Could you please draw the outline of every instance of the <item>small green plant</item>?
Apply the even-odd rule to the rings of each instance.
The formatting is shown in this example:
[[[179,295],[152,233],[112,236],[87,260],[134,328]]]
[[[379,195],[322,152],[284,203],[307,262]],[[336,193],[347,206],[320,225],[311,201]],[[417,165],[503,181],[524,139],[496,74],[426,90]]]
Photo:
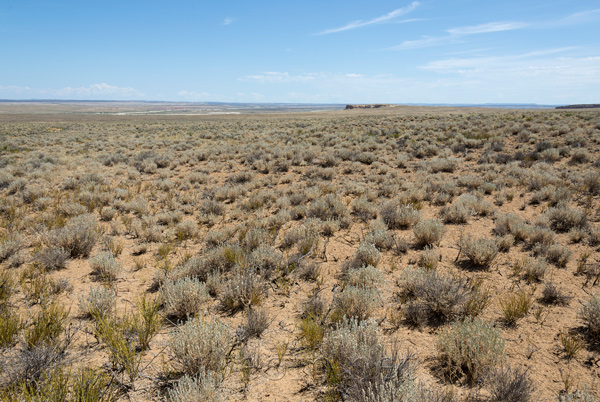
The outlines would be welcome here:
[[[81,367],[73,376],[71,390],[71,400],[79,402],[116,402],[118,398],[118,392],[117,387],[113,382],[112,377],[104,371],[86,367]]]
[[[315,350],[319,348],[323,340],[325,332],[325,328],[321,318],[314,314],[305,314],[302,318],[298,326],[301,342],[304,347],[311,350]]]
[[[140,371],[142,355],[138,351],[138,345],[136,341],[135,336],[131,331],[126,319],[107,317],[97,319],[95,327],[95,335],[106,349],[110,360],[113,365],[124,372],[132,383],[138,376]]]
[[[28,349],[31,349],[42,344],[47,345],[51,345],[57,343],[59,337],[63,332],[64,328],[69,312],[65,309],[63,305],[56,302],[48,304],[43,304],[37,314],[32,317],[31,324],[26,328],[25,335],[25,343]]]
[[[275,344],[275,348],[277,355],[278,359],[278,363],[277,366],[280,367],[286,354],[288,350],[289,345],[289,341],[285,341],[283,342],[279,342]]]
[[[565,330],[559,331],[559,340],[562,347],[568,359],[576,358],[579,351],[585,347],[584,341],[578,336],[572,334]]]

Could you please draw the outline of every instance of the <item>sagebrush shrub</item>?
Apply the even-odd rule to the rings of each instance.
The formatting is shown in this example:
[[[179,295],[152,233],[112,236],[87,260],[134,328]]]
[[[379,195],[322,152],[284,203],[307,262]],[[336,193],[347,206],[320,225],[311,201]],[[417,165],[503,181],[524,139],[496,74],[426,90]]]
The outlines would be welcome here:
[[[465,320],[456,322],[442,331],[438,337],[436,345],[439,353],[439,357],[449,378],[458,378],[465,376],[468,383],[474,383],[490,368],[504,359],[504,340],[501,336],[499,330],[495,328],[493,323],[476,318],[466,318]]]
[[[226,365],[226,358],[231,342],[231,336],[229,327],[219,318],[214,316],[207,316],[205,317],[197,317],[178,327],[176,329],[171,336],[170,344],[174,360],[182,372],[191,376],[198,376],[205,372],[213,372],[220,376]]]
[[[527,371],[521,368],[504,365],[499,365],[492,368],[484,377],[485,387],[490,394],[489,402],[528,402],[534,400],[534,395],[535,388],[533,382],[527,372]]]
[[[460,249],[475,267],[489,269],[491,265],[497,256],[499,251],[497,242],[495,239],[485,238],[472,238],[471,236],[461,237],[459,244]]]
[[[49,241],[53,246],[67,250],[72,258],[84,257],[88,257],[99,237],[99,230],[98,225],[94,217],[88,214],[84,214],[75,217],[69,220],[64,227],[52,231],[49,236]]]
[[[45,248],[36,253],[34,257],[35,261],[43,267],[47,271],[53,271],[63,269],[66,267],[66,263],[70,257],[70,252],[62,248],[51,247],[49,248]]]
[[[242,341],[245,341],[252,337],[256,337],[259,338],[262,334],[270,325],[271,319],[267,311],[263,308],[249,308],[246,314],[245,320],[242,325],[238,328],[236,336]]]
[[[352,286],[346,286],[344,290],[337,293],[332,302],[332,306],[331,317],[333,321],[340,321],[343,317],[354,318],[360,320],[371,317],[375,309],[379,304],[380,298],[378,290],[373,288]]]
[[[405,315],[410,325],[418,326],[425,322],[437,323],[453,319],[466,314],[466,306],[474,292],[465,279],[453,276],[449,274],[422,268],[408,268],[401,273],[398,283],[401,289],[401,296],[409,301],[404,307],[408,311]]]
[[[225,283],[224,288],[220,296],[221,308],[226,311],[231,312],[235,312],[247,307],[259,304],[266,294],[266,289],[264,281],[253,272],[240,270],[230,279]]]
[[[442,222],[433,218],[432,220],[422,220],[413,227],[413,231],[417,247],[421,247],[422,248],[428,246],[438,245],[442,238],[445,232],[444,226]]]
[[[116,299],[115,290],[102,286],[98,287],[91,287],[90,291],[86,297],[82,295],[79,300],[79,307],[85,316],[92,318],[104,318],[110,315],[114,310]]]
[[[173,388],[168,390],[168,400],[172,402],[189,402],[193,401],[212,402],[220,402],[225,400],[220,388],[221,384],[218,376],[210,372],[206,373],[203,372],[195,376],[185,375],[179,379]]]
[[[396,345],[386,349],[382,336],[375,322],[370,320],[360,322],[354,319],[344,319],[328,334],[323,343],[322,351],[327,363],[326,373],[330,386],[337,388],[352,401],[382,401],[402,400],[418,393],[414,374],[416,367],[416,360],[411,354],[401,353]]]
[[[600,297],[595,294],[589,297],[583,304],[579,312],[579,317],[584,323],[588,331],[592,338],[596,340],[600,339]]]
[[[400,204],[396,201],[391,201],[385,204],[384,204],[380,211],[381,220],[386,224],[388,228],[393,230],[400,229],[409,229],[421,220],[421,213],[410,205]]]
[[[161,298],[163,302],[166,314],[179,319],[183,319],[190,316],[194,316],[200,312],[202,307],[210,298],[206,285],[195,278],[185,277],[177,280],[173,280],[167,279],[163,284],[160,290]]]
[[[121,270],[121,265],[115,258],[112,253],[107,251],[103,251],[89,259],[89,264],[92,270],[92,275],[96,276],[99,280],[111,282],[116,280]]]
[[[584,228],[587,224],[587,217],[584,211],[574,208],[570,208],[566,206],[559,206],[557,207],[549,208],[545,213],[545,215],[548,219],[550,223],[550,227],[557,232],[566,232],[574,228]]]
[[[376,288],[384,282],[384,276],[381,271],[371,265],[358,268],[351,268],[345,273],[344,278],[344,282],[346,285],[360,287]]]

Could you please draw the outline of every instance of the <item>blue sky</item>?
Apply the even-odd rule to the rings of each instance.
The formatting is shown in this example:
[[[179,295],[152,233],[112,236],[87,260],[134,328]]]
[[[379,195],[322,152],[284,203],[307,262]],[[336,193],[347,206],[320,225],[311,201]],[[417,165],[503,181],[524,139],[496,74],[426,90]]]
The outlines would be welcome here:
[[[600,103],[600,0],[515,1],[457,0],[383,1],[220,1],[56,1],[2,0],[0,4],[0,99],[90,99],[249,102],[388,103],[538,103],[543,104]]]

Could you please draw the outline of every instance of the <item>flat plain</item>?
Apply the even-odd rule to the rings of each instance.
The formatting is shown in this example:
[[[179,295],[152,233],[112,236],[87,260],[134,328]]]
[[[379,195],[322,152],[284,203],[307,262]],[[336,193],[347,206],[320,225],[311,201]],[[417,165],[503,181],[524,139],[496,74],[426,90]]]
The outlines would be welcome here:
[[[123,115],[65,107],[14,105],[0,107],[0,401],[217,401],[221,400],[322,401],[595,401],[600,387],[600,112],[596,110],[507,110],[476,108],[398,107],[390,109],[208,115]]]

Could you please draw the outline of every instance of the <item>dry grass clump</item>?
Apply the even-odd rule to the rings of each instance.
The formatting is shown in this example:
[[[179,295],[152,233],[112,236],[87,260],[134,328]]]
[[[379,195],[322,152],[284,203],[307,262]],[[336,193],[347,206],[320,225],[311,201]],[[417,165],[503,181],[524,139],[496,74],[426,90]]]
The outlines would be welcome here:
[[[507,325],[514,326],[517,322],[519,320],[526,316],[533,304],[533,299],[532,295],[524,290],[519,290],[521,291],[512,292],[505,295],[499,300],[499,303],[503,318]]]

